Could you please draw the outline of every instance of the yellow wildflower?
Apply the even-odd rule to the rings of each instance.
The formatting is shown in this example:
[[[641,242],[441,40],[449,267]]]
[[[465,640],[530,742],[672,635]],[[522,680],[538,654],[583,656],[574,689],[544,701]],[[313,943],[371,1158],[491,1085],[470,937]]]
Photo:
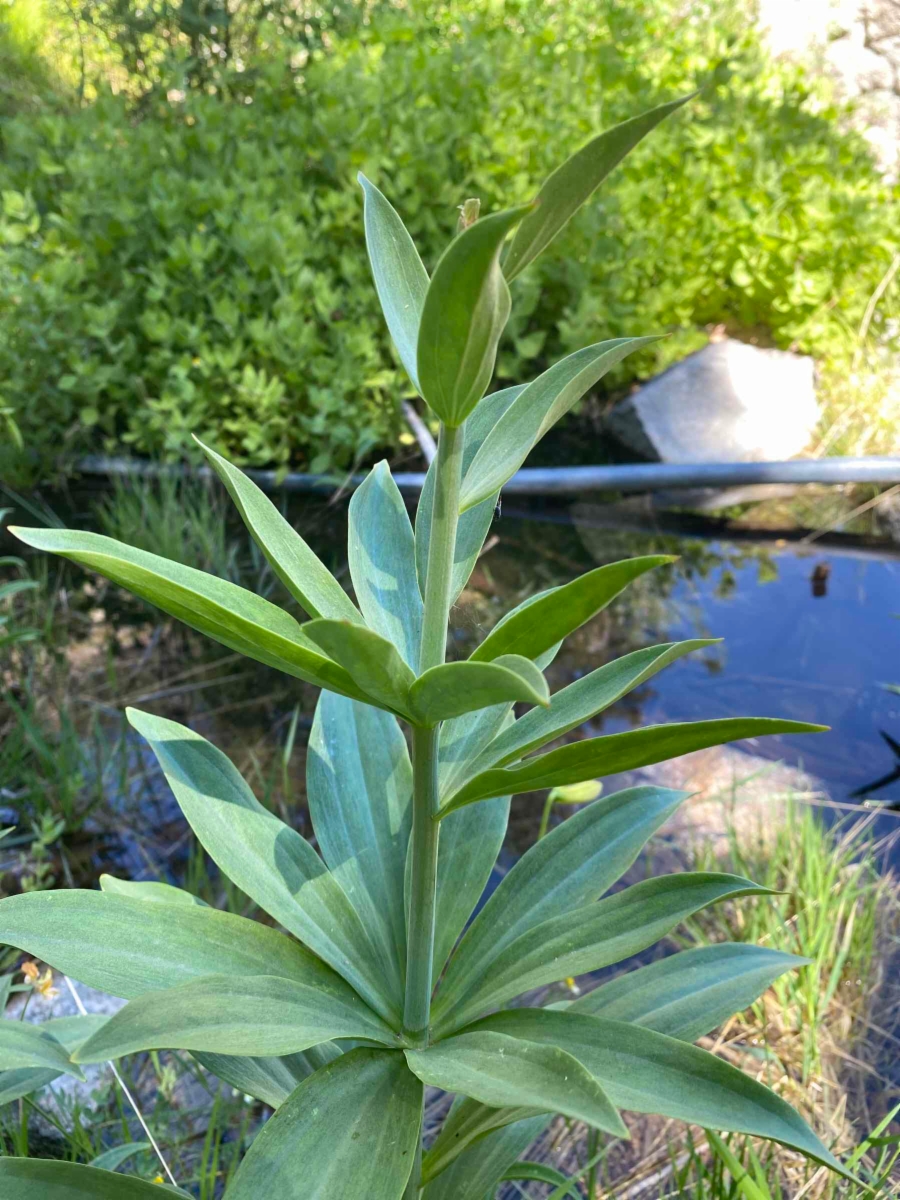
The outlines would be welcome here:
[[[42,975],[35,961],[29,961],[22,965],[22,972],[26,980],[33,989],[49,1000],[55,998],[60,994],[58,989],[53,986],[53,979],[52,970],[48,967]]]

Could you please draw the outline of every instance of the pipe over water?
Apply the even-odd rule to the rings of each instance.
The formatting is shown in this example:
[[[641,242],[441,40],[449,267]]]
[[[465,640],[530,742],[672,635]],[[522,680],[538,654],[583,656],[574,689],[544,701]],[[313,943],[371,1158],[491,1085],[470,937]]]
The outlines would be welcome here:
[[[685,488],[711,488],[763,484],[870,484],[888,485],[900,483],[900,457],[833,458],[797,459],[779,462],[673,463],[633,463],[617,465],[521,468],[504,486],[503,495],[524,494],[558,495],[596,491],[638,492]],[[277,472],[250,468],[245,472],[264,491],[328,493],[362,484],[365,474],[348,476]],[[176,464],[162,465],[130,458],[93,455],[80,459],[77,470],[87,475],[176,475],[210,479],[215,475],[209,467],[188,468]],[[413,494],[421,490],[426,475],[421,472],[402,472],[393,474],[399,489]]]

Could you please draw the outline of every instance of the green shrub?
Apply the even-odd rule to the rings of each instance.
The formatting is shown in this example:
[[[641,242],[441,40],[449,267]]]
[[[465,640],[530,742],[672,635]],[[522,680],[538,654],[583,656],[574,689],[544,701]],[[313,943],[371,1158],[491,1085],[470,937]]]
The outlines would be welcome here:
[[[189,433],[212,438],[239,463],[324,470],[348,468],[399,433],[398,399],[408,388],[384,334],[362,264],[355,172],[364,168],[389,189],[431,268],[466,195],[480,195],[488,208],[528,198],[550,165],[594,131],[713,77],[687,120],[675,121],[616,172],[600,199],[513,288],[513,317],[498,360],[504,382],[529,378],[547,362],[587,342],[651,327],[676,333],[662,348],[646,349],[610,377],[614,387],[648,374],[702,342],[706,325],[717,323],[826,358],[839,358],[896,246],[896,191],[883,183],[861,139],[839,130],[839,113],[792,68],[769,62],[743,13],[693,0],[687,15],[673,0],[620,5],[573,0],[560,8],[525,1],[500,5],[425,3],[413,14],[377,8],[369,21],[289,69],[275,56],[255,68],[243,102],[201,92],[180,103],[153,101],[139,121],[123,100],[107,96],[79,112],[19,116],[4,129],[0,277],[0,402],[44,465],[86,447],[120,449],[172,459],[189,453]],[[21,454],[10,439],[1,473]]]

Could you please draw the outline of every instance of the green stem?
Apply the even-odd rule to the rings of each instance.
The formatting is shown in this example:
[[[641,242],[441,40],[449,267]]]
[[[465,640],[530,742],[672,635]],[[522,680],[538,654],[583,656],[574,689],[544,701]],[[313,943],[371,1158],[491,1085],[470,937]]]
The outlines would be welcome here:
[[[438,754],[439,728],[417,728],[413,728],[413,783],[414,791],[411,848],[410,903],[408,918],[408,948],[404,1024],[404,1031],[409,1041],[419,1047],[427,1044],[431,997],[439,826],[433,815],[438,802]]]
[[[436,813],[439,801],[438,780],[438,756],[440,728],[412,728],[413,791],[407,969],[403,1032],[413,1046],[428,1046],[430,1011],[433,982],[433,962],[439,829]],[[423,629],[419,665],[420,672],[444,663],[458,517],[464,431],[440,427],[424,601]],[[418,1200],[421,1184],[421,1134],[417,1156],[403,1200]]]
[[[451,430],[442,424],[439,437],[424,603],[424,616],[419,668],[421,672],[444,662],[445,658],[453,563],[456,543],[464,435],[462,427]]]

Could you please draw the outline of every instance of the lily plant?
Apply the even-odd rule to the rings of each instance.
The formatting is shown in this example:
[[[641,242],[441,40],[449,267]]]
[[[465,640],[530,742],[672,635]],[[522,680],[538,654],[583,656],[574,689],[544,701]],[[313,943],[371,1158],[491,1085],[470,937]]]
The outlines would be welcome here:
[[[81,1072],[81,1065],[159,1049],[187,1051],[216,1076],[273,1108],[227,1188],[226,1200],[486,1200],[509,1178],[555,1179],[552,1169],[520,1158],[558,1113],[617,1139],[629,1137],[621,1109],[777,1141],[836,1171],[844,1170],[797,1112],[764,1085],[693,1043],[805,960],[746,944],[719,944],[677,953],[613,978],[575,1000],[538,1007],[530,996],[558,981],[596,971],[640,953],[705,906],[765,891],[746,878],[710,872],[669,874],[610,891],[686,795],[660,786],[636,786],[597,799],[555,827],[521,858],[475,915],[504,839],[511,795],[571,785],[737,739],[821,729],[789,720],[733,718],[654,726],[567,742],[563,738],[667,665],[710,642],[698,640],[652,646],[605,664],[550,696],[544,673],[563,641],[640,576],[672,560],[658,555],[613,563],[528,599],[501,619],[465,661],[446,661],[449,614],[483,547],[500,491],[539,440],[606,372],[653,337],[601,340],[556,363],[531,383],[487,393],[511,303],[509,283],[532,263],[627,152],[685,100],[676,100],[596,136],[547,179],[533,203],[479,217],[471,203],[430,278],[400,217],[379,189],[362,176],[365,233],[376,288],[393,342],[417,392],[440,422],[437,454],[429,469],[413,526],[387,464],[372,469],[349,503],[350,595],[254,483],[212,449],[203,447],[259,547],[308,619],[303,625],[282,608],[231,583],[86,531],[18,529],[22,541],[93,570],[231,649],[321,688],[308,748],[308,800],[316,847],[261,804],[225,754],[189,727],[131,708],[127,718],[151,746],[195,836],[224,874],[273,919],[271,926],[215,909],[175,887],[101,877],[99,889],[17,894],[0,902],[0,940],[128,1003],[75,1043],[67,1030],[0,1021],[0,1071]],[[80,1164],[0,1158],[0,1192],[6,1200],[154,1200],[161,1186]],[[455,1097],[436,1137],[422,1143],[426,1086]]]

